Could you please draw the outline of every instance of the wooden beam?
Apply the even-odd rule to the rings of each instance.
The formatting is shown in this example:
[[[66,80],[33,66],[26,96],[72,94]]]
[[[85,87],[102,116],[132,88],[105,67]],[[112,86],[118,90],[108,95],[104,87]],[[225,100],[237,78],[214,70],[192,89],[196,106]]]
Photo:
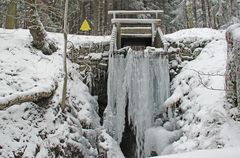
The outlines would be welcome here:
[[[157,24],[161,22],[161,20],[159,19],[129,19],[119,18],[115,18],[117,19],[112,19],[112,23],[114,24],[118,23],[123,24],[150,24],[154,23]]]
[[[121,34],[121,37],[124,38],[152,38],[152,34]]]
[[[150,27],[121,27],[121,34],[151,34],[152,32],[152,28]]]
[[[121,14],[123,15],[126,14],[124,15],[129,14],[155,14],[164,13],[164,11],[162,10],[144,10],[140,11],[136,10],[131,11],[127,10],[116,10],[114,11],[108,11],[108,14],[114,14],[112,15]]]

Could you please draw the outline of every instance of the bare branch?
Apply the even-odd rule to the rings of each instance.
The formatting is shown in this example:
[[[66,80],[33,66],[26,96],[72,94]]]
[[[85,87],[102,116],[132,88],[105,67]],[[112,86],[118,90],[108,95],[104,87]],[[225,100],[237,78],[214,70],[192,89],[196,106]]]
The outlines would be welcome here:
[[[210,76],[218,76],[223,77],[228,75],[216,74],[212,74],[206,73],[208,74],[201,72],[200,72],[194,69],[187,69],[185,70],[190,70],[196,72],[198,75],[200,84],[204,86],[206,88],[210,90],[223,91],[234,91],[230,89],[223,89],[217,88],[209,87],[205,84],[204,83],[202,78],[201,75]]]
[[[213,74],[201,72],[197,70],[193,69],[188,69],[188,68],[185,70],[191,70],[195,72],[196,72],[201,75],[212,76],[223,76],[224,77],[228,75],[223,74],[219,74],[217,73]]]

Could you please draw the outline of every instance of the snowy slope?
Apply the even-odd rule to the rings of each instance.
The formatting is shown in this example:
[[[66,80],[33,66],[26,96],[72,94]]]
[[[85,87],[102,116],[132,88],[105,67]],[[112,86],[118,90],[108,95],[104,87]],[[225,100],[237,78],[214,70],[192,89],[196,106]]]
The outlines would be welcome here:
[[[205,150],[201,150],[187,153],[179,154],[175,154],[163,156],[159,156],[155,158],[239,158],[240,152],[240,148],[228,148],[226,149],[219,149]]]
[[[82,82],[78,70],[78,65],[68,62],[69,79],[68,84],[68,112],[62,115],[59,106],[61,98],[63,76],[62,69],[62,47],[63,39],[62,34],[49,33],[49,36],[58,44],[59,50],[51,56],[45,56],[39,51],[31,47],[31,43],[32,39],[28,30],[10,30],[0,29],[0,104],[6,103],[15,98],[26,96],[37,96],[37,94],[43,92],[50,93],[52,96],[48,99],[31,102],[25,102],[21,104],[16,104],[5,110],[0,110],[0,157],[12,157],[16,156],[25,157],[50,157],[59,156],[64,153],[65,156],[73,157],[74,152],[68,153],[69,149],[73,150],[77,153],[82,155],[96,157],[97,155],[96,142],[90,140],[96,140],[100,130],[96,129],[100,127],[99,118],[97,114],[98,107],[96,99],[90,95],[88,88]],[[94,42],[98,41],[107,41],[107,38],[101,37],[70,36],[70,40],[74,43]]]
[[[224,82],[226,67],[227,45],[224,36],[224,31],[220,31],[208,29],[193,29],[189,30],[184,30],[166,36],[174,41],[184,40],[201,39],[207,38],[212,40],[202,51],[200,55],[194,60],[186,63],[182,70],[172,82],[172,95],[165,103],[166,107],[171,107],[178,102],[178,105],[176,113],[177,124],[183,132],[183,136],[177,141],[163,151],[162,154],[176,153],[204,149],[210,149],[230,147],[239,147],[240,145],[240,122],[235,121],[234,118],[240,113],[238,109],[228,104],[225,97],[226,93],[224,88],[225,82]]]

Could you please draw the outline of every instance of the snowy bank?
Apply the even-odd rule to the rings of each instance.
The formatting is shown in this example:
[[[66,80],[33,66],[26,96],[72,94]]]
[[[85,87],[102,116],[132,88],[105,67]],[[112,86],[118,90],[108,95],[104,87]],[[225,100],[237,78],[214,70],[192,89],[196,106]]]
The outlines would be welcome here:
[[[224,149],[219,149],[205,150],[201,150],[187,153],[177,154],[162,156],[154,157],[157,158],[239,158],[240,152],[240,148],[228,148]]]
[[[86,157],[97,157],[99,153],[97,145],[98,136],[102,133],[100,129],[100,119],[97,113],[98,109],[98,105],[96,99],[90,95],[89,91],[86,85],[81,81],[82,77],[79,72],[79,65],[71,63],[68,59],[68,73],[67,108],[65,113],[62,113],[59,105],[61,101],[63,80],[62,63],[62,49],[63,39],[62,34],[49,33],[50,37],[57,43],[59,50],[50,56],[43,55],[42,53],[31,46],[32,39],[28,30],[10,30],[0,29],[0,96],[0,104],[5,104],[11,100],[16,100],[11,107],[0,111],[0,157],[62,157],[60,156],[69,157],[81,156]],[[69,36],[73,43],[81,43],[80,41],[86,42],[99,40],[100,41],[105,38],[101,37]],[[45,93],[52,92],[44,98],[38,98],[38,93]],[[25,97],[30,95],[33,99],[20,100],[15,98]],[[115,143],[113,139],[106,139],[106,141]]]
[[[191,29],[186,29],[178,31],[174,33],[165,35],[165,38],[169,41],[176,42],[180,42],[182,41],[184,43],[195,41],[201,42],[204,41],[211,41],[215,39],[221,39],[225,37],[223,33],[226,31],[221,31],[208,28],[195,28]]]
[[[168,153],[176,153],[204,149],[209,149],[240,146],[240,123],[234,120],[234,116],[240,113],[238,109],[233,107],[226,101],[225,78],[227,51],[227,44],[225,38],[223,38],[225,34],[221,31],[208,31],[212,29],[194,29],[192,30],[183,30],[168,36],[177,41],[184,39],[188,40],[188,36],[191,38],[196,36],[200,36],[200,38],[206,38],[211,39],[211,42],[203,49],[198,57],[194,60],[185,62],[181,71],[173,80],[171,85],[172,95],[165,103],[166,107],[173,108],[175,112],[174,114],[177,121],[177,125],[183,132],[183,136],[177,141],[172,144],[172,150]],[[205,34],[203,30],[209,30],[205,32]]]

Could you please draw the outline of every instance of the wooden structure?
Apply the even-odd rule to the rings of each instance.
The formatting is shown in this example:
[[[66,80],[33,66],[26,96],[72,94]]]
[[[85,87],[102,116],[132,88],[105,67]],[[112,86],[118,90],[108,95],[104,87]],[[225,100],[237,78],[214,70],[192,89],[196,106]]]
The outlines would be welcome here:
[[[117,50],[126,46],[140,46],[145,47],[150,46],[158,48],[163,47],[165,47],[164,43],[163,34],[160,28],[160,24],[161,20],[159,18],[159,14],[164,12],[162,10],[158,10],[138,11],[124,11],[120,10],[122,11],[109,11],[108,14],[113,15],[113,17],[112,21],[113,27],[111,43],[110,47],[111,47],[112,51]],[[139,17],[137,16],[143,15],[146,17],[152,16],[148,19],[132,18],[126,18],[123,16]]]

